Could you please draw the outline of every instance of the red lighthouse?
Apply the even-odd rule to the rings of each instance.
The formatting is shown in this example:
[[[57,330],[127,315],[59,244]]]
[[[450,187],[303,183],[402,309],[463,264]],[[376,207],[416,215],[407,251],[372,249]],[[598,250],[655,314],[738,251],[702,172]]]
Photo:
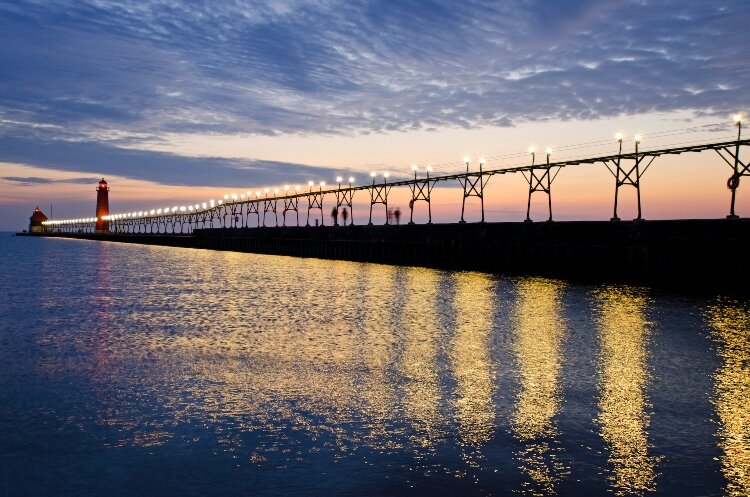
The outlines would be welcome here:
[[[108,192],[109,190],[107,182],[102,178],[96,189],[97,193],[96,220],[96,231],[109,231],[109,223],[102,218],[109,215]]]

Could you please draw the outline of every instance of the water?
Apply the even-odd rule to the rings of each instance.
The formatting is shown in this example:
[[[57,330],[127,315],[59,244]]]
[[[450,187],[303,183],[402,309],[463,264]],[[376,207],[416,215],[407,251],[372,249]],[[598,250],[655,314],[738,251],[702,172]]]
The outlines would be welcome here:
[[[512,495],[750,495],[750,310],[745,303],[717,296],[681,297],[641,288],[572,285],[559,281],[318,260],[81,241],[2,237],[0,243],[0,495]]]

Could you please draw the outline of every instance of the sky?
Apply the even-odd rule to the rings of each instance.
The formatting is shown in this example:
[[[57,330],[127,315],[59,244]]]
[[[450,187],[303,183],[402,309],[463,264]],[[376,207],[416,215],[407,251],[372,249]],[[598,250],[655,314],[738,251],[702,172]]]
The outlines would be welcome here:
[[[22,229],[36,204],[56,218],[94,216],[96,182],[103,176],[110,182],[112,212],[154,208],[163,204],[200,202],[228,193],[314,180],[331,182],[338,174],[369,180],[369,171],[391,171],[394,177],[407,175],[411,164],[433,164],[437,173],[461,170],[463,155],[489,157],[487,167],[503,167],[527,162],[527,146],[554,147],[554,158],[616,152],[615,131],[630,137],[641,132],[644,148],[736,137],[730,116],[750,109],[750,10],[744,1],[444,1],[312,1],[226,2],[14,0],[0,5],[0,230]],[[716,154],[705,153],[659,159],[644,178],[643,199],[646,218],[721,217],[727,213],[729,199],[725,184],[730,171]],[[562,171],[553,188],[553,208],[558,219],[609,219],[614,181],[601,165]],[[491,180],[486,205],[489,220],[523,220],[528,187],[520,176],[505,175]],[[433,211],[438,220],[455,221],[460,211],[461,191],[440,185]],[[750,191],[738,189],[738,214],[750,216]],[[546,218],[546,198],[536,195],[533,208],[540,220]],[[633,192],[624,192],[623,210],[634,214]],[[407,205],[409,190],[393,190],[394,202]],[[369,203],[361,192],[356,200],[367,210]]]

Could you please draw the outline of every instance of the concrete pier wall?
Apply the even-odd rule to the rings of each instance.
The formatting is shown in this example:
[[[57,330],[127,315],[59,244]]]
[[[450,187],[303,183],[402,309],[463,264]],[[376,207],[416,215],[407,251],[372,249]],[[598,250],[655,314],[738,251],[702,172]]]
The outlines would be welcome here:
[[[193,235],[46,234],[30,236],[59,236],[110,241],[294,256],[481,271],[512,275],[533,275],[589,281],[614,281],[688,287],[698,289],[702,286],[744,289],[750,268],[743,255],[750,245],[750,220],[692,220],[670,221],[447,224],[386,226],[290,227],[196,230]]]

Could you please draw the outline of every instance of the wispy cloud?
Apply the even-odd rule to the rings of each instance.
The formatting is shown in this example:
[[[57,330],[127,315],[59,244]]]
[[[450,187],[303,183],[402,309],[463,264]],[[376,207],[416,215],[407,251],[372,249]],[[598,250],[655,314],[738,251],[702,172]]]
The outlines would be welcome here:
[[[41,184],[94,184],[99,181],[99,178],[93,177],[72,178],[58,179],[39,177],[22,177],[6,176],[4,177],[0,177],[1,180],[18,184],[24,186],[31,186]]]
[[[293,1],[197,3],[166,0],[130,0],[115,4],[97,0],[24,1],[0,4],[0,64],[9,69],[0,80],[0,136],[11,149],[0,148],[0,159],[33,158],[53,167],[72,161],[109,166],[124,158],[142,161],[118,167],[152,180],[174,179],[176,171],[185,181],[238,169],[236,163],[218,159],[211,161],[132,152],[116,152],[113,148],[157,140],[166,133],[240,133],[253,135],[359,133],[451,127],[508,126],[527,121],[580,119],[658,111],[692,110],[702,114],[726,114],[750,103],[749,11],[742,0],[721,2],[621,0],[555,2],[403,1]],[[304,175],[304,165],[264,164],[261,160],[244,165],[272,176],[280,166]],[[64,159],[53,155],[56,148],[70,155]],[[44,141],[40,151],[33,148],[34,140]]]

